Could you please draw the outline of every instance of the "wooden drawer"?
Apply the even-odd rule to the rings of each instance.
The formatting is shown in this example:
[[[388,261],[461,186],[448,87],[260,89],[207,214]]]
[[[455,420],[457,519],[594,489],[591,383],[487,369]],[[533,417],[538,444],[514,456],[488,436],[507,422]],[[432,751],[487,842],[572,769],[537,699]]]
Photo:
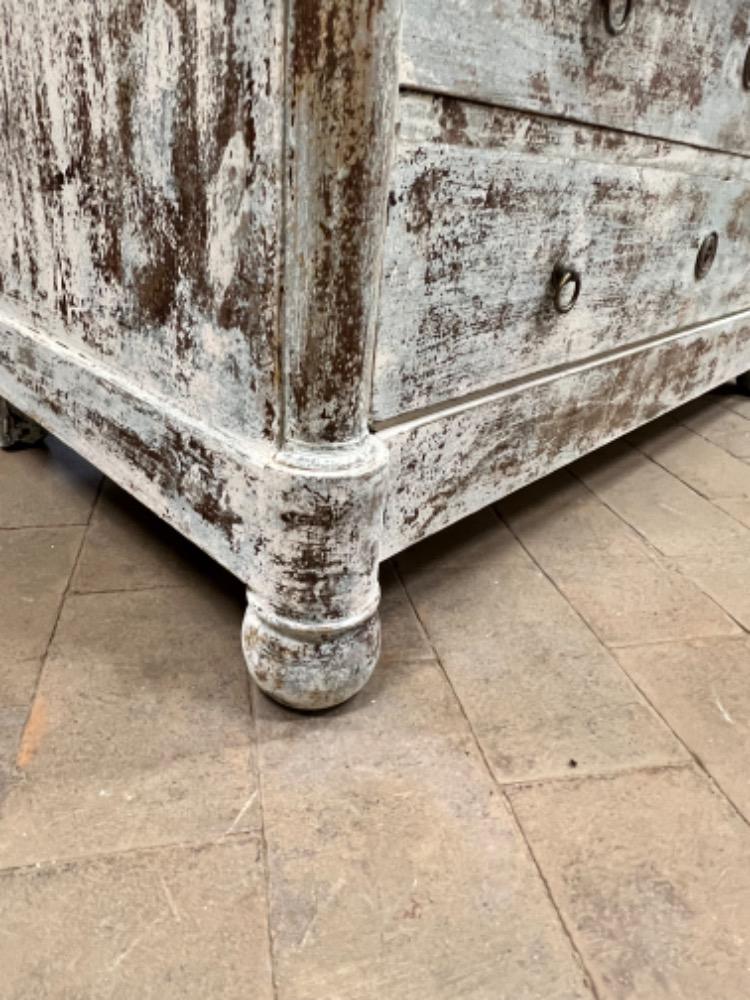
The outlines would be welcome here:
[[[534,373],[568,365],[750,306],[750,163],[743,158],[446,99],[411,95],[402,100],[401,135],[393,174],[385,255],[385,277],[375,369],[373,413],[376,422],[493,387]],[[581,276],[580,298],[571,312],[560,316],[555,310],[551,279],[557,266],[575,268]],[[711,271],[700,280],[695,276],[698,247],[710,233],[718,234],[718,250]]]
[[[746,0],[632,0],[630,17],[622,33],[614,37],[605,27],[605,0],[471,0],[470,4],[459,0],[405,0],[401,79],[403,85],[563,116],[727,150],[750,152],[750,91],[743,88],[743,70],[750,41],[750,2]],[[613,19],[620,17],[625,0],[611,0]]]

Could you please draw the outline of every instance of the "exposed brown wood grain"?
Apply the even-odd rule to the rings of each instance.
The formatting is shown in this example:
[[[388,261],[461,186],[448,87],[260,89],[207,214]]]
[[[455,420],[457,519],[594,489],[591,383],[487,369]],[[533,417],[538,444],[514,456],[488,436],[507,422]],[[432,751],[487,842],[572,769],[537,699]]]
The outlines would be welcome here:
[[[750,366],[750,158],[694,148],[708,145],[750,153],[749,98],[738,81],[747,43],[750,0],[710,5],[666,0],[635,4],[635,21],[617,40],[605,34],[595,0],[525,3],[408,0],[399,72],[401,0],[0,0],[0,421],[9,402],[53,431],[243,580],[249,589],[243,641],[250,672],[272,697],[302,708],[338,704],[363,686],[379,655],[377,562],[412,542]],[[549,279],[555,264],[577,266],[583,277],[581,300],[565,318],[552,312]],[[696,282],[695,253],[711,230],[719,234],[719,252],[709,275]],[[478,100],[398,92],[401,82]],[[608,127],[557,121],[543,115],[564,115]],[[623,134],[625,128],[695,145]],[[498,102],[538,113],[492,108]]]
[[[358,440],[366,434],[369,404],[368,389],[374,339],[396,90],[396,66],[400,0],[326,0],[314,4],[299,0],[291,6],[287,131],[286,243],[283,317],[287,390],[284,434],[291,440],[315,445]]]

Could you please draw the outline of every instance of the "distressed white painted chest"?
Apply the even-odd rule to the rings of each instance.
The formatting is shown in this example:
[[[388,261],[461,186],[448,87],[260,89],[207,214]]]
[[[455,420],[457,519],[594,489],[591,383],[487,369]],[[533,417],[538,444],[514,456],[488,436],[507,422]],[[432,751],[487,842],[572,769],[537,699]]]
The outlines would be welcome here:
[[[2,116],[0,171],[0,396],[0,431],[6,444],[35,430],[18,411],[59,435],[242,579],[249,590],[243,642],[252,676],[274,697],[301,708],[336,704],[362,687],[376,662],[379,646],[377,569],[379,560],[727,378],[748,387],[750,344],[750,0],[0,0]]]

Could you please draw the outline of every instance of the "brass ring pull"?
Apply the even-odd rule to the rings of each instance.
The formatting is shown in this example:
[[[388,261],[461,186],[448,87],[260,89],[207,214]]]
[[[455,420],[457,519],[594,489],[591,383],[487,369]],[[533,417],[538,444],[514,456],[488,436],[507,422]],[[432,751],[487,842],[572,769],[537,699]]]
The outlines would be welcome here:
[[[620,20],[614,20],[612,13],[612,0],[603,0],[604,18],[607,31],[614,36],[618,35],[624,31],[629,21],[635,0],[624,0],[624,6]]]
[[[577,303],[581,290],[581,275],[575,268],[559,267],[554,270],[553,277],[554,307],[558,313],[563,314],[570,312]]]
[[[695,268],[695,277],[699,280],[706,276],[710,270],[716,257],[719,238],[717,232],[713,232],[704,238],[700,245],[696,259]]]

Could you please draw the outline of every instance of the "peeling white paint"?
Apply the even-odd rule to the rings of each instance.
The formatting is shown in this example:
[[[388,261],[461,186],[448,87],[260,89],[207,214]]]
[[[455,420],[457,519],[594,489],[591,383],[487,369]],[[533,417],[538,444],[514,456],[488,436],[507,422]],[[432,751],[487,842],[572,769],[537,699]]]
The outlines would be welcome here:
[[[173,200],[176,196],[172,162],[175,122],[179,109],[177,103],[177,91],[182,54],[182,42],[177,12],[163,0],[152,0],[139,40],[134,40],[133,51],[137,61],[139,84],[133,104],[133,128],[138,168],[145,182]]]
[[[210,279],[218,295],[222,295],[230,283],[237,269],[243,249],[241,238],[242,230],[248,226],[248,214],[252,208],[247,191],[247,175],[250,164],[248,153],[242,134],[238,132],[233,135],[225,148],[219,168],[209,187],[210,223],[208,241],[208,264]]]

